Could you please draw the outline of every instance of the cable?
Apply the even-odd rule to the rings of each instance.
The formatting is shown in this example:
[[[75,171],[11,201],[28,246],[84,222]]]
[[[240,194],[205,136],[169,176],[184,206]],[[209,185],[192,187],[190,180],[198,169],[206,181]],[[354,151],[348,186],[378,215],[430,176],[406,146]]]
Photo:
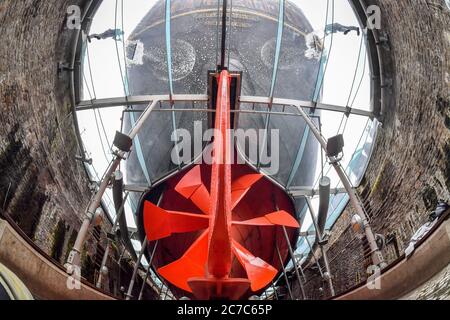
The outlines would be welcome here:
[[[319,87],[319,91],[321,91],[323,87],[324,82],[326,73],[328,68],[330,58],[333,47],[334,33],[334,26],[335,8],[335,4],[334,0],[332,0],[332,24],[333,24],[331,37],[330,38],[330,48],[329,48],[327,60],[325,65],[322,79]]]
[[[356,153],[364,135],[366,134],[366,130],[369,124],[370,120],[370,118],[367,118],[367,123],[366,121],[365,129],[363,131],[357,144],[350,160],[351,161]],[[350,162],[343,171],[344,171],[344,173],[347,177],[348,178],[348,174],[347,176],[346,172],[350,165]],[[336,189],[340,184],[341,182],[338,182],[336,186]],[[351,184],[351,182],[349,178],[348,180],[350,181]],[[353,185],[352,186],[353,188]]]
[[[324,174],[324,165],[325,167],[324,158],[324,152],[323,148],[320,148],[321,152],[321,177],[323,180]],[[322,135],[322,124],[320,116],[318,119],[319,125],[320,134]]]
[[[84,71],[82,76],[84,81],[84,82],[86,86],[86,88],[88,92],[89,98],[91,102],[92,105],[92,103],[93,97],[89,88],[89,86],[86,78],[84,73]]]
[[[217,24],[216,33],[216,66],[220,65],[219,64],[219,33],[220,27],[219,29],[220,17],[220,0],[217,0],[217,19],[216,26]]]
[[[229,33],[228,48],[228,54],[227,52],[228,58],[228,70],[230,67],[230,50],[232,38],[232,26],[233,8],[233,0],[230,0],[230,13],[229,24],[229,28],[228,35]]]
[[[105,138],[107,144],[110,148],[111,150],[113,146],[113,145],[114,144],[110,143],[106,132],[102,117],[101,112],[98,108],[97,111],[99,118],[100,122]]]
[[[346,107],[349,107],[349,105],[353,91],[357,75],[359,69],[359,65],[361,56],[361,53],[363,41],[363,37],[361,37],[361,39],[359,49],[358,57],[352,82],[352,83],[349,94],[346,104]],[[348,121],[349,114],[343,113],[341,119],[339,127],[338,126],[337,134],[339,134],[342,127],[343,121],[344,123],[344,119],[346,116]],[[344,128],[346,127],[347,121],[346,122]]]
[[[107,170],[104,171],[106,172],[102,175],[101,179],[100,177],[97,170],[96,170],[94,166],[91,165],[91,167],[98,181],[99,182],[100,182],[105,178]],[[108,194],[106,194],[106,196],[110,201],[112,204],[112,199],[110,198]],[[108,165],[108,168],[112,163],[113,161],[110,161]],[[88,149],[87,152],[89,153]],[[92,154],[91,152],[90,154]]]
[[[128,107],[130,107],[128,104],[128,92],[124,78],[124,73],[122,69],[122,64],[121,62],[119,49],[118,42],[116,39],[115,42],[116,52],[118,64],[120,72],[121,79],[123,87],[123,91],[124,91],[127,104]],[[117,30],[118,16],[118,0],[115,0],[115,30]],[[122,14],[123,16],[123,11]]]
[[[317,94],[321,91],[326,72],[327,70],[329,58],[327,58],[327,62],[326,62],[323,74],[322,80],[320,80],[320,86],[318,86],[320,77],[320,75],[322,68],[322,61],[324,56],[325,46],[325,42],[327,35],[325,31],[324,32],[324,36],[322,39],[323,43],[323,47],[321,53],[319,61],[320,61],[319,67],[317,73],[315,86],[313,99],[312,100],[316,102],[315,100],[317,92]],[[330,5],[330,0],[327,0],[327,5],[326,14],[325,25],[324,30],[325,30],[328,24],[329,9]],[[329,56],[332,50],[333,40],[334,30],[334,26],[332,26],[331,40],[328,55]],[[332,24],[334,24],[334,0],[332,0]]]
[[[363,72],[356,92],[352,102],[350,106],[351,107],[353,107],[355,101],[357,96],[358,96],[361,85],[364,78],[365,72],[367,65],[367,56],[364,62]]]
[[[226,52],[226,35],[227,37],[226,31],[227,25],[226,21],[227,11],[227,0],[222,0],[222,24],[221,43],[220,52],[221,50],[220,59],[220,68],[223,69],[225,68],[225,62],[226,56],[225,58]]]
[[[351,88],[346,105],[348,107],[351,109],[353,106],[356,98],[359,92],[365,72],[366,66],[366,59],[364,59],[364,62],[362,74],[356,91],[351,105],[350,102],[353,91],[357,75],[359,68],[361,57],[365,55],[366,53],[363,55],[361,54],[362,52],[364,36],[361,36],[360,46],[359,49],[358,58],[356,66],[355,71]],[[343,122],[345,116],[346,118],[342,133],[344,134],[345,131],[348,123],[348,120],[350,116],[350,114],[345,114],[345,112],[342,116],[340,125],[338,129],[338,133],[339,135]]]
[[[364,37],[362,35],[361,38],[359,49],[358,57],[353,78],[351,87],[346,106],[350,106],[349,105],[353,91],[356,80],[357,74],[358,73],[361,56],[361,54],[363,46],[363,41]]]
[[[102,149],[106,162],[110,161],[109,160],[105,150],[106,150],[103,143],[103,139],[102,139],[100,130],[98,122],[97,114],[96,113],[94,108],[93,112],[95,120],[97,131],[98,134],[100,139]]]
[[[90,76],[92,88],[94,96],[94,99],[98,98],[97,97],[95,90],[94,82],[93,79],[93,75],[91,67],[90,57],[89,48],[89,42],[86,42],[86,54],[87,56],[88,68]]]
[[[100,141],[102,147],[102,151],[105,157],[107,163],[109,160],[106,154],[105,149],[103,142],[102,136],[100,130],[96,113],[95,114],[95,109],[93,109],[97,131]],[[83,78],[86,85],[86,88],[91,101],[92,101],[92,95],[87,82],[84,72],[83,73]]]
[[[125,64],[125,79],[124,77],[124,73],[122,69],[122,65],[121,61],[119,48],[117,39],[115,39],[116,54],[120,73],[122,83],[125,97],[126,103],[127,108],[133,110],[133,106],[129,104],[128,97],[128,74],[126,58],[125,47],[125,42],[123,39],[124,66]],[[147,163],[144,161],[140,142],[138,134],[134,139],[134,142],[136,146],[135,151],[140,164],[142,170],[144,174],[149,185],[152,185],[152,181],[148,172]],[[123,0],[122,0],[121,5],[122,24],[121,28],[122,28],[123,37],[125,38],[124,25],[124,13]],[[115,28],[117,31],[118,17],[118,0],[116,0],[115,11]],[[131,120],[133,125],[134,120],[134,116],[131,112]]]
[[[105,140],[107,144],[110,148],[114,145],[110,144],[105,128],[103,120],[101,114],[100,110],[96,109],[93,109],[94,114],[98,133],[100,138],[101,143],[103,152],[108,163],[109,160],[105,152],[105,148],[103,142],[99,128],[98,121],[96,113],[97,112],[103,132]],[[89,88],[85,75],[83,74],[84,79],[90,98],[91,101],[96,98],[95,86],[94,85],[93,76],[90,59],[89,49],[89,45],[87,42],[86,47],[86,48],[88,67],[93,93],[93,98]]]
[[[96,95],[94,83],[93,79],[93,75],[91,66],[89,49],[89,45],[87,42],[86,46],[87,54],[88,68],[90,76],[94,99],[97,99],[97,95]],[[100,122],[103,132],[104,136],[108,146],[110,146],[110,150],[112,148],[112,144],[110,143],[107,135],[106,132],[104,124],[100,110],[97,109],[98,117],[99,115]],[[94,111],[95,113],[95,108]]]

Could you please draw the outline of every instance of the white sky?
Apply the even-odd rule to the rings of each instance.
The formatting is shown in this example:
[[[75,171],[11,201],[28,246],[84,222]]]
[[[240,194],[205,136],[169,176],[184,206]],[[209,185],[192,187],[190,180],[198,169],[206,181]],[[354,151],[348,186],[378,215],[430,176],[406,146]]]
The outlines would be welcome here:
[[[345,36],[340,33],[334,35],[333,46],[324,83],[324,89],[323,102],[342,106],[346,106],[355,71],[361,38],[357,36],[354,31]],[[85,66],[85,75],[91,95],[85,90],[84,99],[118,97],[124,94],[114,39],[100,40],[93,40],[89,47],[89,51],[95,94],[91,84],[87,62]],[[101,177],[108,164],[103,153],[98,134],[93,111],[78,112],[78,117],[84,143],[94,162],[94,167]],[[154,4],[156,0],[124,0],[124,30],[126,39]],[[325,24],[326,0],[296,0],[292,2],[300,7],[312,25],[314,30],[323,31]],[[342,165],[346,166],[364,129],[367,119],[362,117],[351,116],[344,136],[345,140],[345,158]],[[91,33],[101,33],[108,29],[114,29],[115,23],[115,0],[104,0],[92,24]],[[100,110],[108,140],[112,142],[116,130],[120,130],[121,108],[109,108]],[[345,25],[359,25],[349,5],[347,0],[335,0],[335,21]],[[369,69],[367,65],[359,94],[355,101],[355,108],[370,110],[370,94]],[[325,137],[336,136],[341,118],[341,114],[330,112],[322,112],[323,133]],[[132,211],[128,207],[126,213],[129,226],[135,227]],[[361,59],[355,89],[361,77],[365,59]],[[307,213],[302,232],[308,228],[312,222]],[[330,177],[332,181],[332,187],[336,187],[337,175],[330,171]],[[120,58],[123,66],[124,61],[122,47],[122,43],[119,43]],[[318,157],[316,176],[320,174],[320,157]],[[108,204],[112,198],[109,192],[109,198],[105,196],[105,200]],[[109,151],[105,151],[109,160],[112,156]],[[109,150],[105,139],[103,138],[104,147]],[[312,205],[318,206],[318,202],[315,198]],[[331,22],[331,12],[327,21]],[[121,19],[119,9],[119,27]],[[329,49],[329,38],[326,43]]]

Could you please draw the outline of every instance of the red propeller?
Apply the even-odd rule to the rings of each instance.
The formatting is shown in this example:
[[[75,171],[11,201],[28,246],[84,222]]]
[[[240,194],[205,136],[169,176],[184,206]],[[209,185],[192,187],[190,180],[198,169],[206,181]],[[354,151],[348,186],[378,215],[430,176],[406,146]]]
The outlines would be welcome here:
[[[202,214],[164,210],[148,201],[144,203],[144,226],[148,241],[152,241],[168,237],[173,234],[205,230],[184,254],[181,258],[158,269],[159,274],[172,284],[201,298],[219,297],[238,298],[248,290],[257,291],[267,286],[277,274],[277,270],[268,263],[252,254],[243,246],[231,237],[231,229],[232,225],[257,226],[282,226],[294,228],[300,227],[295,218],[287,212],[282,210],[244,221],[232,221],[232,211],[246,195],[251,188],[263,177],[259,174],[250,174],[244,175],[231,182],[231,162],[226,158],[230,156],[231,139],[226,130],[230,128],[229,96],[230,88],[230,77],[228,71],[222,71],[219,81],[216,117],[216,129],[222,134],[222,139],[215,139],[213,147],[213,160],[211,176],[211,185],[209,189],[203,184],[200,165],[194,167],[180,180],[175,189],[180,195],[189,200],[203,212]],[[247,279],[230,278],[231,266],[234,255],[247,273]]]

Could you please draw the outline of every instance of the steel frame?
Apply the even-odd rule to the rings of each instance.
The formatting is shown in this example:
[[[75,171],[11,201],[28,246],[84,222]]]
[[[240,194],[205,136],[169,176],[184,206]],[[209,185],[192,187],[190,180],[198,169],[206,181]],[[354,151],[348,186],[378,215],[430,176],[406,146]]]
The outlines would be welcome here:
[[[323,240],[323,234],[320,232],[317,221],[317,216],[309,198],[305,196],[308,205],[310,214],[312,219],[316,234],[317,240],[318,245],[319,245],[324,263],[325,269],[328,274],[326,278],[330,290],[331,296],[335,296],[335,290],[333,285],[331,269],[330,270],[329,262],[326,250],[322,242]],[[312,247],[311,248],[312,253],[318,265],[318,262],[316,259],[315,254]],[[311,246],[307,236],[306,240],[309,246]],[[324,276],[320,270],[320,272],[323,278]],[[320,268],[320,265],[317,266]]]
[[[314,110],[322,110],[343,113],[349,115],[356,115],[365,117],[374,118],[373,112],[360,109],[321,103],[321,102],[306,101],[290,99],[275,98],[252,96],[241,96],[238,103],[264,104],[271,105],[299,107]],[[170,95],[143,95],[139,96],[134,96],[110,98],[89,100],[85,100],[78,103],[76,110],[77,111],[115,107],[120,107],[132,105],[147,105],[152,101],[156,100],[170,102]],[[208,95],[195,95],[184,94],[180,95],[173,95],[171,99],[175,102],[205,102],[209,101]],[[237,110],[238,113],[261,113],[265,114],[272,113],[267,111],[245,110]],[[199,111],[204,111],[215,112],[214,110],[202,109],[178,109],[175,111],[188,112],[192,110]],[[284,115],[301,116],[298,114],[282,112],[277,112],[273,114]],[[174,111],[171,109],[166,109],[166,111]],[[156,109],[163,111],[164,109]]]

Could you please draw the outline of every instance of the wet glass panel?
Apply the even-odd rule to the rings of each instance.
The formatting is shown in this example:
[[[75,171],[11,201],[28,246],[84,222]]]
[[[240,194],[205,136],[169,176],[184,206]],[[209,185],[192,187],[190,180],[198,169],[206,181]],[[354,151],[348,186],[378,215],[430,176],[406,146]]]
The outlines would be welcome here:
[[[274,90],[274,96],[284,98],[300,100],[311,100],[315,86],[318,68],[320,63],[318,57],[313,55],[308,55],[309,49],[307,43],[308,37],[313,31],[312,27],[307,19],[301,9],[289,1],[286,1],[283,31],[277,71],[277,75]],[[266,56],[275,55],[277,39],[273,39],[266,44],[263,51]]]
[[[175,94],[206,94],[208,87],[207,71],[216,69],[217,45],[221,33],[218,34],[218,20],[221,28],[221,17],[222,11],[218,12],[218,5],[222,2],[217,0],[203,1],[177,1],[171,0],[171,36],[170,34],[172,69],[173,88]]]
[[[173,136],[175,142],[176,138],[178,141],[172,161],[176,159],[177,163],[181,163],[181,167],[188,165],[199,158],[207,143],[204,139],[205,133],[209,128],[208,123],[209,116],[214,115],[207,112],[208,104],[205,102],[175,102],[173,107],[176,111],[172,112],[176,120],[176,124],[177,134]],[[178,157],[176,155],[178,150]]]
[[[172,128],[172,121],[171,112],[155,110],[150,116],[147,122],[142,128],[139,134],[139,147],[134,139],[134,147],[129,157],[126,162],[127,174],[127,183],[134,184],[142,184],[147,185],[152,183],[158,177],[165,173],[169,172],[173,167],[170,156],[173,146],[171,142]],[[145,106],[138,106],[132,111],[126,113],[125,119],[132,117],[138,119],[142,113],[138,112],[145,110]],[[170,107],[162,103],[157,108],[167,109]],[[147,139],[153,136],[159,139]],[[125,131],[129,132],[129,126]],[[147,174],[142,173],[146,170]]]
[[[320,157],[321,147],[316,138],[312,133],[310,129],[300,116],[296,124],[303,134],[289,138],[298,140],[298,144],[292,143],[291,145],[293,149],[289,158],[290,164],[290,171],[285,185],[289,188],[296,186],[304,186],[309,187],[313,186],[318,171],[321,167],[321,159]],[[320,112],[316,112],[317,115],[310,115],[314,123],[319,127],[319,116]]]
[[[252,165],[256,167],[258,166],[258,159],[260,154],[259,141],[263,139],[263,134],[265,127],[265,120],[267,109],[267,105],[263,104],[244,104],[240,104],[240,109],[245,112],[235,114],[239,117],[235,120],[237,123],[237,129],[241,129],[236,133],[236,145],[238,149],[243,155],[246,160]]]
[[[295,159],[299,151],[303,153],[300,149],[305,132],[305,123],[300,116],[287,116],[274,114],[270,116],[269,128],[267,142],[267,148],[270,152],[272,160],[277,162],[278,170],[274,171],[275,168],[269,169],[266,164],[262,166],[262,171],[274,177],[274,179],[284,186],[287,185]],[[272,112],[283,112],[295,114],[298,114],[297,110],[293,107],[273,106]]]
[[[158,1],[133,31],[128,39],[128,58],[130,61],[128,64],[128,72],[129,90],[131,95],[142,95],[169,94],[166,42],[165,31],[165,1]]]
[[[369,121],[364,131],[361,139],[352,155],[351,159],[348,164],[346,171],[349,176],[350,180],[354,186],[358,186],[360,183],[363,177],[371,157],[374,145],[378,127],[378,123],[375,119],[375,121]]]
[[[277,34],[279,5],[279,1],[257,1],[233,0],[232,29],[230,48],[229,70],[243,71],[242,88],[242,95],[263,96],[269,96],[272,78],[274,59],[274,52],[267,49],[271,43],[275,41]]]

